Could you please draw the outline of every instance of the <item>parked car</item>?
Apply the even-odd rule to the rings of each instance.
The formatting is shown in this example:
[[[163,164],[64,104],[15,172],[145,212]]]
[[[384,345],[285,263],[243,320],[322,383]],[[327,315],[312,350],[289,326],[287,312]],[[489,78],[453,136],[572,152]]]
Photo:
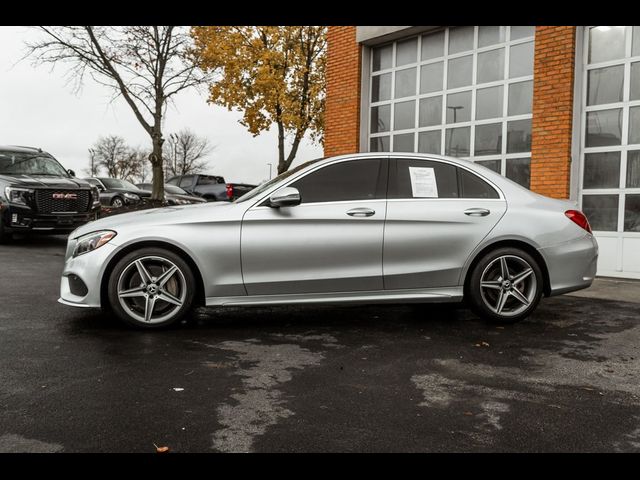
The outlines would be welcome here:
[[[236,183],[227,183],[224,178],[220,176],[197,174],[189,174],[191,175],[174,176],[167,181],[168,184],[178,186],[190,194],[201,197],[208,201],[233,201],[256,187],[255,185]]]
[[[174,185],[166,184],[164,185],[165,199],[169,205],[179,205],[195,203],[206,203],[206,200],[200,197],[189,195],[186,191]],[[152,191],[152,183],[140,183],[135,185],[142,190]]]
[[[106,207],[119,208],[126,206],[131,206],[140,204],[144,198],[149,198],[151,195],[151,191],[142,190],[127,180],[103,177],[93,177],[84,179],[96,186],[100,193],[100,201],[102,205]]]
[[[312,303],[457,302],[466,299],[475,312],[489,320],[506,323],[524,319],[533,312],[542,296],[551,296],[589,287],[595,277],[598,247],[586,217],[571,202],[547,198],[530,191],[491,170],[467,160],[410,153],[344,155],[310,162],[280,175],[233,202],[182,206],[125,214],[116,219],[102,219],[71,234],[61,284],[61,302],[67,305],[110,308],[129,325],[149,328],[162,327],[177,321],[195,306],[307,304]]]
[[[72,170],[67,170],[51,155],[38,148],[11,146],[0,146],[0,243],[10,238],[13,232],[28,233],[67,233],[81,225],[95,219],[100,207],[97,189],[85,181],[76,178]]]

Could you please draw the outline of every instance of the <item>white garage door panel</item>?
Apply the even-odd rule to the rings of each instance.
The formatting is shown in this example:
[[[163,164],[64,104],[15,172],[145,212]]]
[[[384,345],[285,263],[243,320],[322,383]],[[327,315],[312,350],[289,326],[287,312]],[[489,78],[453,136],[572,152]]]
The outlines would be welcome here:
[[[598,275],[612,275],[618,268],[618,257],[617,253],[618,251],[617,246],[618,242],[618,238],[614,237],[600,237],[596,235],[596,238],[599,246],[598,269]]]
[[[640,275],[640,237],[638,238],[623,238],[623,260],[624,272],[633,273]]]

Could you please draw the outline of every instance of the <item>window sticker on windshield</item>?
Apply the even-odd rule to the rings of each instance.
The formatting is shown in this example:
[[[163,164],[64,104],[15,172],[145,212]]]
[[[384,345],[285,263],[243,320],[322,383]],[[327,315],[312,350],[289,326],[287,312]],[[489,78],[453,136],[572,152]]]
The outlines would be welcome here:
[[[428,167],[409,167],[409,171],[411,180],[412,197],[429,198],[438,198],[438,193],[434,168]]]

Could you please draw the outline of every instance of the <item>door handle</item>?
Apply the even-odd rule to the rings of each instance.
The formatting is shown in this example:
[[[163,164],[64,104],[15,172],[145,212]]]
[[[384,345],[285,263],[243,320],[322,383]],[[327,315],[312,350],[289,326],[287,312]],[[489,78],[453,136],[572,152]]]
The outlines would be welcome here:
[[[470,208],[466,210],[465,209],[464,214],[470,216],[486,216],[490,214],[490,210],[482,208]]]
[[[374,215],[375,214],[375,210],[368,208],[364,207],[362,208],[355,208],[350,210],[345,213],[348,215],[354,217],[369,217]]]

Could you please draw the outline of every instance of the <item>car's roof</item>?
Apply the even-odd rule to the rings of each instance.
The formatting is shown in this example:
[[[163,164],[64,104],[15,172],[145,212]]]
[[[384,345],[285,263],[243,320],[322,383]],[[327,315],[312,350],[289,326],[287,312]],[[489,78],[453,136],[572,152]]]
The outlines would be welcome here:
[[[48,153],[39,148],[33,147],[24,146],[10,145],[0,145],[0,151],[7,151],[21,153],[43,153],[48,154]]]

